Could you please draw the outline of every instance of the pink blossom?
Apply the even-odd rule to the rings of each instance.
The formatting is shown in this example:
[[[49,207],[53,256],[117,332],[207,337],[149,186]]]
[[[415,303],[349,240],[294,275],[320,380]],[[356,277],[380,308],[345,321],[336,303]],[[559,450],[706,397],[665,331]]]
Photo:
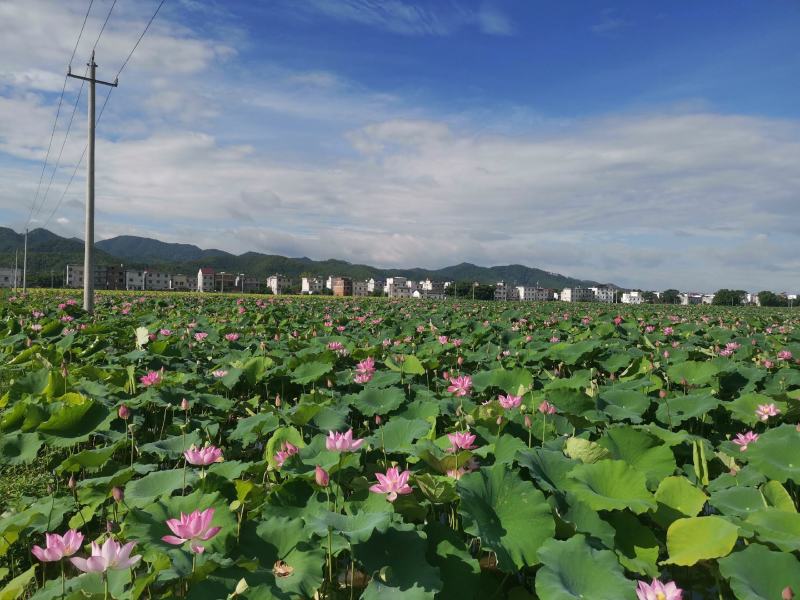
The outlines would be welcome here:
[[[334,351],[340,351],[344,349],[344,345],[341,342],[335,341],[328,343],[328,349]]]
[[[451,444],[449,451],[454,452],[460,449],[463,450],[470,450],[475,448],[474,443],[476,439],[476,435],[465,432],[453,432],[455,433],[446,434]]]
[[[136,542],[129,542],[123,545],[112,538],[108,538],[102,546],[93,541],[91,545],[91,556],[87,558],[74,557],[69,560],[75,567],[84,572],[95,572],[99,573],[104,572],[110,569],[117,570],[126,569],[132,567],[140,561],[142,555],[129,556]]]
[[[560,338],[559,337],[554,335],[554,336],[551,337],[549,341],[552,343],[556,343],[560,342]]]
[[[464,397],[469,395],[472,385],[472,380],[470,376],[463,375],[453,378],[452,376],[449,380],[450,384],[446,391],[453,393],[456,397]]]
[[[616,316],[613,320],[614,324],[618,326],[622,323],[623,320],[621,316]]]
[[[172,335],[172,330],[164,328],[163,328],[159,330],[159,332],[162,336],[167,337]]]
[[[189,463],[196,466],[207,466],[214,463],[223,461],[222,453],[221,449],[212,445],[208,445],[198,449],[194,444],[189,449],[184,452],[185,459]]]
[[[274,459],[278,467],[278,468],[282,467],[285,461],[290,457],[298,453],[300,449],[289,442],[284,442],[280,450],[275,454]]]
[[[550,415],[554,414],[558,411],[555,406],[546,400],[544,400],[539,404],[538,408],[539,412],[543,414]]]
[[[234,342],[238,340],[240,336],[238,333],[229,333],[225,335],[225,339],[230,342]]]
[[[358,384],[365,384],[372,380],[372,373],[364,373],[362,374],[357,374],[353,376],[353,381]]]
[[[790,361],[793,357],[793,355],[791,351],[787,350],[783,350],[779,352],[778,351],[777,356],[778,360],[785,361]]]
[[[329,475],[327,471],[318,465],[315,468],[315,480],[317,484],[321,487],[327,487],[329,484]]]
[[[131,413],[129,408],[124,404],[121,404],[118,409],[118,415],[120,419],[126,420],[130,417]]]
[[[674,332],[673,328],[668,326],[663,329],[663,334],[666,336],[672,335]]]
[[[452,339],[451,342],[456,348],[460,347],[463,343],[463,340],[458,338],[454,339]]]
[[[732,355],[733,351],[727,348],[726,348],[719,351],[719,355],[724,357],[728,357]]]
[[[208,336],[208,333],[204,332],[196,332],[193,337],[197,342],[201,342],[205,340]]]
[[[80,549],[84,538],[83,534],[76,530],[70,528],[63,536],[55,533],[46,533],[45,538],[46,544],[44,549],[37,545],[32,546],[32,552],[36,558],[42,562],[55,562],[72,555]]]
[[[770,369],[774,367],[774,362],[770,360],[766,359],[763,362],[763,364],[766,369]]]
[[[755,443],[760,436],[752,431],[750,431],[743,434],[739,433],[733,441],[734,444],[740,446],[740,452],[746,451],[748,447],[751,443]]]
[[[652,583],[648,584],[639,580],[636,592],[638,600],[682,600],[682,590],[676,586],[675,582],[670,582],[666,584],[661,583],[658,579],[653,579]]]
[[[516,396],[509,394],[506,396],[500,395],[498,399],[501,406],[505,409],[511,409],[516,408],[520,406],[522,400],[522,396]]]
[[[203,511],[196,510],[189,514],[180,513],[180,519],[167,519],[166,524],[175,535],[167,535],[162,537],[163,541],[173,545],[182,545],[188,541],[190,549],[193,553],[202,554],[206,548],[198,542],[207,541],[217,534],[221,528],[210,526],[215,512],[215,508],[209,508]]]
[[[216,378],[220,378],[225,377],[228,373],[228,371],[223,369],[218,369],[213,371],[212,370],[212,375]]]
[[[411,472],[407,470],[401,473],[397,467],[392,467],[387,470],[386,474],[376,473],[375,476],[379,483],[369,487],[370,491],[382,494],[387,494],[387,500],[394,502],[398,495],[410,494],[413,490],[407,483]]]
[[[439,343],[443,345],[447,344],[448,342],[448,337],[445,335],[440,335],[438,338]]]
[[[352,428],[344,433],[330,431],[326,440],[326,448],[331,451],[344,452],[353,452],[358,450],[364,442],[364,439],[353,439],[353,431]]]
[[[162,375],[160,371],[149,371],[147,374],[140,377],[140,383],[145,387],[149,387],[153,385],[159,384],[162,380]]]
[[[645,333],[652,333],[655,329],[655,327],[651,325],[647,325],[645,328]]]
[[[355,370],[358,374],[363,375],[372,375],[375,370],[375,360],[371,357],[367,357],[367,358],[359,362],[356,367]]]
[[[781,411],[776,407],[774,403],[767,404],[759,404],[755,412],[761,421],[767,421],[770,417],[777,416]]]

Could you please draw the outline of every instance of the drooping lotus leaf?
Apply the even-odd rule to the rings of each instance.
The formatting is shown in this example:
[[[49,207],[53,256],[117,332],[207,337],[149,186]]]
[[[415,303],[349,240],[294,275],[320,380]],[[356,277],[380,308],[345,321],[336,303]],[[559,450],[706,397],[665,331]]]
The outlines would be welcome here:
[[[674,476],[663,479],[655,493],[655,498],[658,504],[657,510],[653,515],[654,520],[662,526],[666,528],[675,520],[682,517],[694,517],[701,511],[708,497],[703,491],[690,482],[687,478],[679,476]]]
[[[646,475],[648,484],[653,484],[653,489],[663,479],[673,474],[676,469],[676,461],[672,450],[657,437],[645,431],[628,426],[610,427],[597,443],[609,450],[613,459],[622,460]]]
[[[671,524],[668,530],[666,539],[669,558],[665,563],[686,566],[691,566],[702,560],[712,559],[727,556],[732,550],[738,538],[739,528],[728,520],[718,516],[705,516],[678,519]]]
[[[750,445],[746,452],[746,457],[750,464],[756,468],[767,477],[785,483],[788,479],[800,485],[800,433],[794,425],[785,424],[775,428],[772,428],[760,435],[758,441]]]
[[[654,497],[647,488],[645,475],[631,467],[626,462],[618,460],[604,460],[593,464],[584,464],[574,467],[568,474],[566,489],[595,510],[622,510],[629,509],[636,513],[641,513],[657,507]]]
[[[480,573],[479,562],[471,555],[460,536],[450,528],[438,523],[430,523],[426,528],[428,539],[427,559],[430,564],[439,568],[443,587],[437,595],[437,600],[466,600],[479,598],[477,590]]]
[[[753,529],[758,539],[763,542],[772,544],[783,551],[791,552],[800,550],[800,514],[774,509],[764,509],[748,515],[744,526]]]
[[[658,400],[658,408],[655,415],[658,421],[667,425],[677,426],[687,420],[700,417],[717,407],[720,403],[719,399],[715,397],[708,391],[699,390],[692,393],[671,395],[666,398]]]
[[[488,468],[482,468],[461,478],[456,486],[461,497],[459,512],[464,519],[464,530],[469,534],[481,538],[482,546],[496,553],[498,567],[508,573],[538,563],[536,552],[543,542],[553,535],[555,526],[550,508],[541,492],[502,464]]]
[[[538,553],[542,566],[536,574],[535,588],[538,596],[543,600],[636,600],[635,583],[625,578],[623,571],[614,553],[608,550],[598,550],[589,546],[583,536],[577,535],[565,541],[552,539],[543,544]]]

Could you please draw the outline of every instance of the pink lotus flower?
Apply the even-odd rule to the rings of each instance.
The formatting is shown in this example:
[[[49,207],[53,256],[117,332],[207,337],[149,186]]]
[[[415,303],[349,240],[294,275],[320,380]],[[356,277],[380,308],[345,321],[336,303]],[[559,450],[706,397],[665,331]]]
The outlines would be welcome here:
[[[455,433],[446,434],[451,444],[449,451],[454,452],[460,449],[467,450],[475,449],[474,443],[476,439],[475,435],[468,432],[453,432]]]
[[[539,412],[543,414],[550,415],[554,414],[558,411],[555,406],[546,400],[544,400],[538,407]]]
[[[172,333],[172,331],[170,329],[162,328],[159,332],[162,336],[167,337],[169,337]]]
[[[230,342],[234,342],[238,340],[240,336],[239,335],[238,333],[229,333],[225,335],[225,339]]]
[[[365,384],[372,380],[372,374],[368,373],[362,374],[356,374],[353,379],[355,383],[360,384]]]
[[[32,552],[36,558],[42,562],[53,562],[72,555],[80,549],[84,538],[83,534],[76,530],[71,529],[62,536],[54,533],[49,533],[45,534],[46,545],[44,549],[37,545],[32,546]]]
[[[733,441],[734,444],[740,446],[740,452],[746,451],[750,443],[754,443],[759,439],[759,435],[753,432],[754,431],[750,431],[743,434],[739,433]]]
[[[344,346],[341,342],[335,341],[332,342],[329,342],[327,346],[329,350],[332,350],[337,352],[343,350]]]
[[[91,545],[91,556],[87,558],[74,557],[69,560],[75,567],[84,572],[94,572],[101,573],[110,569],[115,570],[127,569],[138,563],[142,555],[129,556],[136,542],[129,542],[123,545],[109,537],[102,546],[93,541]]]
[[[355,369],[358,374],[370,374],[374,373],[375,369],[375,362],[372,357],[368,357],[358,363]]]
[[[767,369],[772,369],[774,366],[774,362],[770,360],[766,359],[763,362],[764,367]]]
[[[170,519],[165,522],[175,535],[167,535],[162,537],[163,541],[175,545],[182,545],[188,541],[190,549],[193,553],[202,554],[206,548],[198,542],[209,540],[220,531],[221,527],[209,527],[214,516],[215,508],[209,508],[204,511],[196,510],[189,514],[180,513],[180,519]]]
[[[327,471],[318,465],[315,468],[315,480],[317,484],[321,487],[327,487],[329,484],[329,475]]]
[[[118,409],[118,415],[120,419],[126,420],[130,417],[131,413],[129,408],[124,404],[122,404]]]
[[[395,501],[398,495],[410,494],[413,490],[407,483],[411,472],[407,470],[401,473],[397,467],[392,467],[387,470],[386,474],[376,473],[375,476],[379,483],[369,487],[370,491],[382,494],[387,494],[387,500],[391,502]]]
[[[498,399],[499,403],[505,409],[511,409],[516,408],[520,406],[522,400],[522,396],[516,396],[509,394],[506,396],[500,395]]]
[[[463,341],[464,340],[456,338],[458,339],[452,339],[451,342],[456,348],[460,347],[463,343]]]
[[[787,350],[783,350],[779,352],[778,351],[777,356],[778,360],[785,361],[790,361],[793,357],[793,355],[791,351]]]
[[[208,445],[199,449],[193,444],[189,449],[184,452],[185,459],[189,463],[196,466],[207,466],[214,463],[223,461],[222,450],[212,445]]]
[[[449,379],[450,385],[448,386],[447,391],[452,393],[458,397],[464,397],[469,395],[472,385],[472,380],[470,376],[464,375]]]
[[[618,326],[622,323],[623,320],[621,316],[616,316],[613,320],[614,324]]]
[[[290,457],[298,453],[300,449],[289,442],[284,442],[280,450],[275,454],[274,459],[278,467],[278,468],[282,467],[285,461]]]
[[[767,421],[770,417],[777,416],[781,411],[776,407],[774,403],[770,403],[768,404],[764,404],[758,405],[756,410],[756,414],[761,421]]]
[[[353,452],[358,450],[364,442],[364,439],[353,439],[353,431],[351,427],[346,433],[332,432],[334,431],[329,432],[326,442],[326,448],[331,451],[344,452]]]
[[[147,374],[140,377],[140,382],[144,387],[148,387],[159,384],[162,380],[162,375],[160,371],[149,371]]]
[[[208,336],[208,333],[204,332],[196,332],[193,337],[197,342],[201,342],[205,340]]]
[[[212,375],[216,378],[220,378],[225,377],[228,373],[228,371],[223,369],[217,369],[212,372]]]
[[[653,579],[652,583],[648,584],[642,581],[638,582],[636,593],[638,600],[682,600],[682,590],[676,586],[675,582],[670,582],[666,584],[661,583],[658,579]]]
[[[665,327],[663,330],[663,334],[666,336],[672,335],[674,332],[673,328],[671,327]]]
[[[448,337],[445,335],[441,335],[437,337],[440,344],[445,345],[448,343]]]
[[[560,338],[557,336],[552,336],[549,341],[552,343],[556,343],[560,342]]]

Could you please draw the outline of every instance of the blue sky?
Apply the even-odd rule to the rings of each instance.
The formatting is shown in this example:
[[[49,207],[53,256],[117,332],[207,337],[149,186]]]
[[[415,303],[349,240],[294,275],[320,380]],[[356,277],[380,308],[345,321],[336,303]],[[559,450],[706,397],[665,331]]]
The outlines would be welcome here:
[[[795,2],[609,2],[345,0],[273,0],[269,2],[169,0],[124,73],[98,129],[98,238],[128,233],[225,249],[351,260],[391,267],[439,267],[465,260],[486,265],[516,263],[637,287],[712,290],[723,286],[794,291],[800,286],[800,245],[795,225],[800,217],[800,43],[800,5]],[[67,60],[88,4],[85,0],[34,0],[0,4],[0,213],[0,223],[19,229],[25,224],[37,184]],[[83,169],[57,205],[84,144],[83,98],[53,184],[31,224],[74,236],[82,231]],[[158,2],[118,0],[98,48],[99,77],[112,77]],[[112,0],[95,0],[73,67],[84,62]],[[60,145],[78,86],[70,82],[54,143]]]

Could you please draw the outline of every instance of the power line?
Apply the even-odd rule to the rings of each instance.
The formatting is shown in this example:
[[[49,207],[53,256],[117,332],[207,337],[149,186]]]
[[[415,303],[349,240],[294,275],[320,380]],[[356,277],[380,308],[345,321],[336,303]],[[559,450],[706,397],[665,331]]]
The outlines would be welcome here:
[[[54,120],[42,169],[34,198],[25,228],[27,228],[33,218],[36,205],[49,158],[60,112],[68,79],[68,76],[65,75],[64,81],[59,99],[56,116]],[[84,31],[94,0],[90,0],[80,31],[72,52],[69,63],[71,65]]]
[[[117,79],[127,65],[164,4],[167,0],[160,0],[153,14],[148,21],[133,47],[125,59],[117,72],[115,79]],[[50,213],[43,227],[47,226],[61,205],[68,192],[75,177],[85,157],[88,144],[84,148],[66,185],[65,188],[56,204]],[[106,96],[96,119],[96,123],[99,123],[114,88],[109,86],[109,90]],[[111,7],[110,13],[116,3],[115,0]]]
[[[78,93],[64,138],[48,184],[38,209],[34,211],[35,203],[29,216],[28,224],[44,207],[49,190],[53,182],[55,175],[58,170],[65,145],[69,135],[71,128],[78,106],[85,82],[83,79]],[[113,0],[93,46],[93,52],[99,42],[108,23],[115,6],[118,0]],[[75,45],[70,59],[68,73],[65,77],[64,87],[71,71],[71,64],[77,50],[78,44],[84,30],[89,11],[88,10],[84,20],[78,40]],[[84,79],[88,73],[89,67],[85,68]],[[91,0],[89,7],[90,10],[94,0]],[[37,198],[38,196],[38,187],[37,189]]]

